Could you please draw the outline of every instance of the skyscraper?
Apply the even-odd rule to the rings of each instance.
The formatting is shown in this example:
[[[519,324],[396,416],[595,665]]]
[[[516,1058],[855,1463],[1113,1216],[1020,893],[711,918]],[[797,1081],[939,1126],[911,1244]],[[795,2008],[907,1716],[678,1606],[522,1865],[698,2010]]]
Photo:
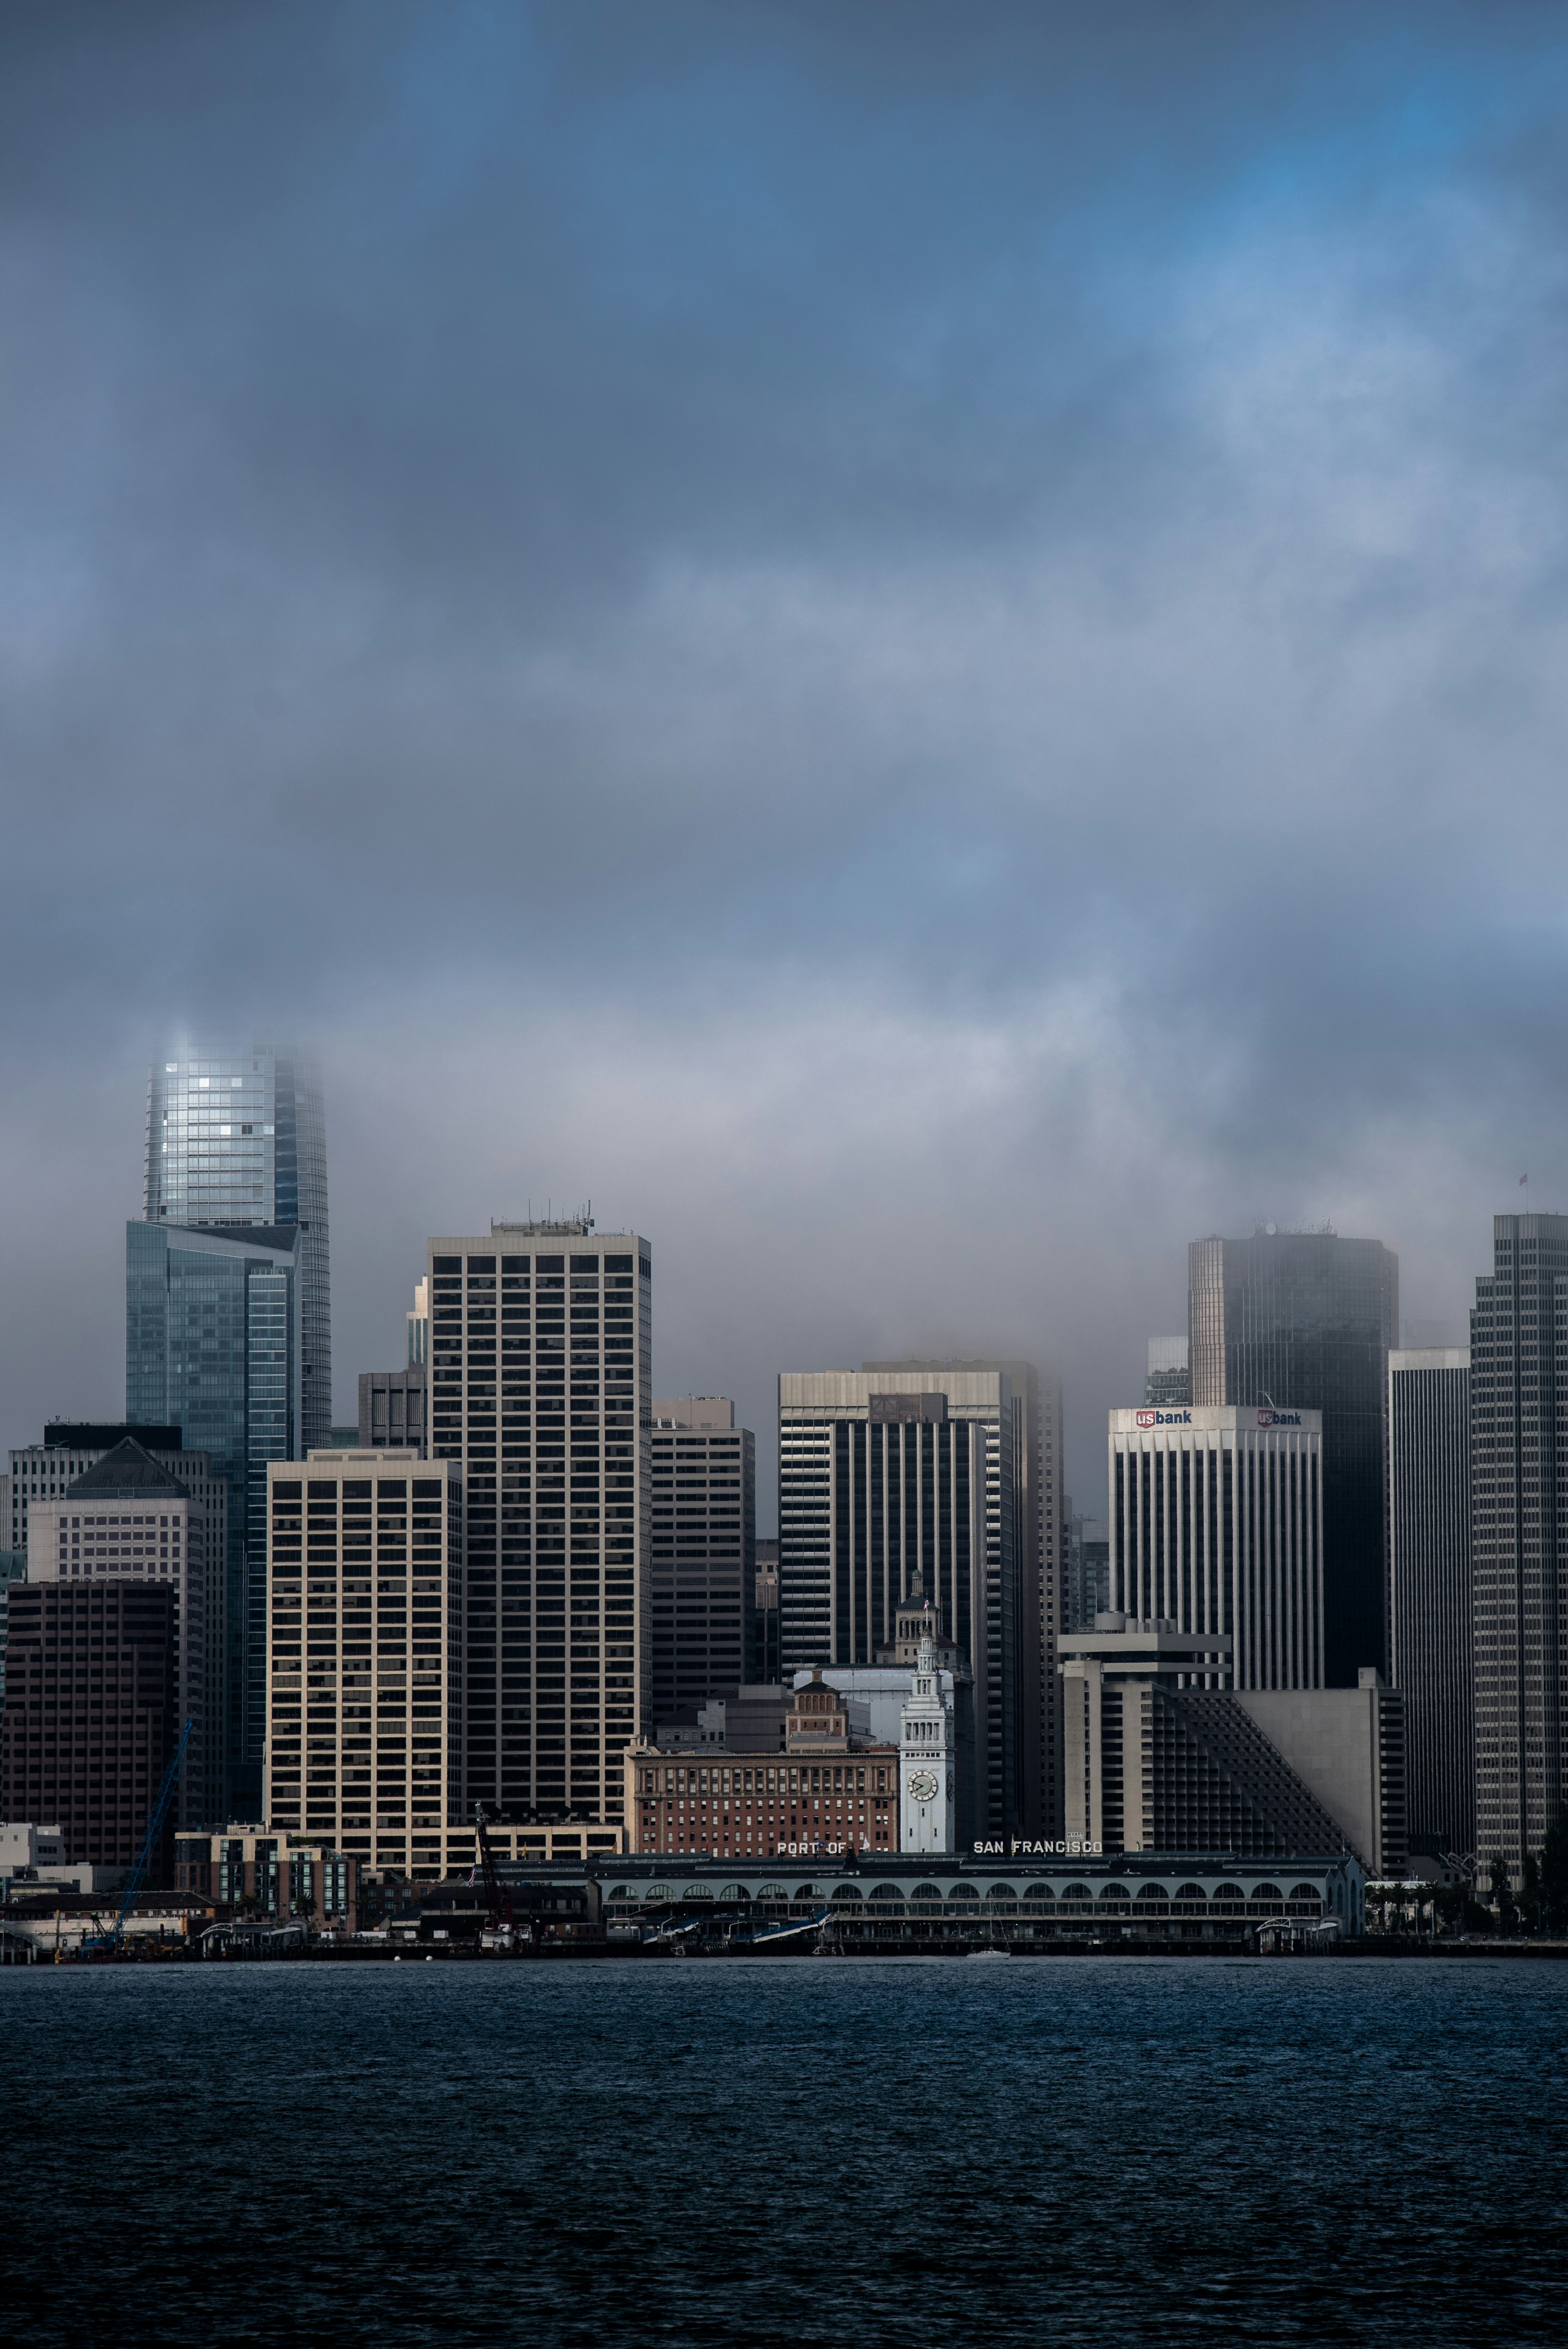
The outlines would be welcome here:
[[[1398,1257],[1379,1241],[1341,1238],[1330,1231],[1283,1232],[1260,1227],[1250,1239],[1205,1238],[1190,1244],[1191,1392],[1194,1406],[1257,1406],[1311,1410],[1323,1415],[1324,1677],[1328,1685],[1357,1686],[1360,1668],[1386,1662],[1385,1422],[1388,1352],[1398,1332]]]
[[[651,1523],[649,1557],[652,1632],[651,1700],[655,1726],[748,1681],[755,1641],[755,1435],[734,1425],[734,1403],[727,1398],[706,1396],[654,1402],[651,1440]]]
[[[1470,1853],[1475,1847],[1473,1590],[1470,1522],[1470,1356],[1468,1349],[1394,1350],[1390,1355],[1389,1636],[1391,1680],[1404,1699],[1408,1836],[1414,1854]]]
[[[861,1363],[863,1372],[939,1371],[948,1368],[999,1373],[1007,1382],[1012,1461],[1013,1551],[1018,1634],[1014,1652],[1012,1702],[1017,1725],[1012,1803],[1018,1834],[1031,1837],[1060,1834],[1062,1812],[1060,1698],[1057,1643],[1061,1630],[1065,1584],[1067,1503],[1062,1478],[1062,1398],[1059,1381],[1027,1361],[965,1358],[946,1366],[934,1360]]]
[[[1233,1684],[1238,1689],[1309,1689],[1323,1686],[1324,1556],[1320,1413],[1236,1406],[1195,1407],[1169,1412],[1148,1408],[1110,1412],[1109,1439],[1110,1607],[1138,1623],[1157,1623],[1187,1640],[1218,1634],[1233,1644]]]
[[[942,1369],[871,1366],[861,1371],[779,1374],[779,1591],[781,1668],[786,1678],[810,1666],[871,1665],[892,1637],[896,1608],[919,1577],[938,1607],[941,1630],[970,1661],[974,1672],[977,1770],[975,1830],[988,1838],[1022,1833],[1024,1818],[1018,1692],[1025,1577],[1018,1572],[1014,1394],[1006,1371],[964,1363]]]
[[[127,1417],[131,1423],[180,1429],[186,1450],[204,1453],[227,1488],[225,1754],[228,1810],[239,1818],[260,1818],[265,1718],[266,1599],[266,1479],[269,1462],[300,1457],[302,1409],[301,1235],[298,1226],[222,1230],[135,1221],[127,1226]]]
[[[1564,1639],[1568,1634],[1568,1525],[1559,1479],[1568,1465],[1568,1380],[1562,1368],[1568,1341],[1568,1216],[1539,1214],[1494,1216],[1494,1273],[1477,1279],[1470,1348],[1477,1851],[1483,1865],[1501,1855],[1519,1885],[1525,1851],[1537,1854],[1564,1800]]]
[[[144,1212],[147,1220],[224,1231],[297,1226],[301,1235],[301,1415],[297,1452],[331,1444],[332,1378],[329,1237],[324,1101],[320,1071],[313,1057],[293,1044],[209,1040],[171,1049],[150,1075]]]
[[[624,1813],[622,1754],[647,1716],[649,1644],[645,1563],[651,1391],[651,1248],[639,1236],[598,1234],[585,1218],[492,1225],[488,1235],[429,1241],[431,1459],[462,1459],[467,1500],[464,1800],[493,1802],[507,1820],[566,1814],[619,1825]]]

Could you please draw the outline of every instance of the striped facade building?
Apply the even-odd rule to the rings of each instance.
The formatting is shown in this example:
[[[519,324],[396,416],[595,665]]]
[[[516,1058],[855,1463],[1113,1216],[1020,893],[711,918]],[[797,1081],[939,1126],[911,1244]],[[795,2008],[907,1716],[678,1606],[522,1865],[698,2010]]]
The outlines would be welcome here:
[[[1321,1414],[1314,1411],[1218,1405],[1112,1411],[1109,1419],[1110,1606],[1132,1620],[1161,1624],[1185,1634],[1219,1633],[1232,1640],[1230,1684],[1238,1689],[1315,1688],[1324,1685],[1324,1588]]]
[[[1408,1831],[1412,1851],[1426,1854],[1475,1849],[1473,1591],[1470,1516],[1470,1358],[1469,1349],[1396,1350],[1389,1356],[1389,1648],[1391,1681],[1403,1695]]]

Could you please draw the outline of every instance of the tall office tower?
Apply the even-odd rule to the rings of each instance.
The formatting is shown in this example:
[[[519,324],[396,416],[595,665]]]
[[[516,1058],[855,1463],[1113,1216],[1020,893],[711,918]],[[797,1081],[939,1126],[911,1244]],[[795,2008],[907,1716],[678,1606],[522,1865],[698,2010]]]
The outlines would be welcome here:
[[[1111,1606],[1109,1563],[1109,1530],[1108,1521],[1085,1518],[1072,1514],[1068,1504],[1066,1565],[1064,1568],[1063,1631],[1072,1633],[1092,1629],[1097,1614]]]
[[[0,1735],[0,1814],[9,1820],[59,1824],[68,1862],[129,1867],[138,1856],[176,1736],[174,1589],[141,1579],[93,1578],[14,1585],[10,1595],[8,1689]],[[154,1863],[153,1881],[166,1884],[172,1848],[172,1817]]]
[[[757,1685],[778,1684],[780,1673],[779,1645],[779,1540],[760,1538],[755,1542],[754,1599],[755,1602],[753,1658],[748,1680]]]
[[[1149,1407],[1109,1413],[1110,1607],[1138,1622],[1155,1622],[1184,1636],[1215,1633],[1233,1640],[1234,1684],[1238,1689],[1314,1688],[1323,1685],[1325,1547],[1321,1417],[1316,1412],[1198,1406],[1169,1413]]]
[[[462,1782],[463,1491],[460,1462],[392,1461],[383,1453],[318,1450],[303,1464],[273,1463],[270,1471],[269,1652],[266,1816],[273,1828],[323,1837],[369,1871],[434,1877],[474,1857],[474,1835]]]
[[[965,1359],[947,1365],[934,1361],[861,1363],[868,1375],[901,1371],[942,1374],[950,1369],[995,1373],[1007,1381],[1012,1462],[1013,1562],[1016,1636],[1013,1648],[1011,1704],[1016,1727],[1007,1806],[1018,1834],[1032,1837],[1059,1835],[1063,1796],[1057,1640],[1060,1631],[1066,1547],[1066,1505],[1062,1472],[1062,1399],[1058,1381],[1024,1360]]]
[[[1022,1833],[1018,1649],[1024,1627],[1015,1485],[1015,1396],[1006,1371],[962,1365],[941,1370],[883,1369],[779,1374],[779,1645],[785,1678],[813,1665],[870,1665],[893,1636],[896,1608],[919,1578],[938,1606],[941,1630],[969,1660],[974,1672],[977,1772],[975,1829],[985,1837]]]
[[[1568,1383],[1560,1368],[1568,1337],[1568,1216],[1542,1214],[1494,1217],[1494,1274],[1478,1278],[1471,1323],[1471,1451],[1474,1616],[1476,1844],[1483,1882],[1490,1859],[1503,1857],[1518,1887],[1525,1854],[1538,1852],[1564,1800],[1564,1642],[1568,1638],[1568,1528],[1559,1478],[1568,1467]]]
[[[467,1537],[466,1800],[496,1803],[506,1820],[567,1814],[619,1825],[624,1816],[623,1751],[649,1715],[649,1624],[646,1574],[648,1433],[651,1396],[651,1248],[639,1236],[596,1234],[588,1216],[564,1221],[493,1223],[489,1235],[429,1242],[431,1455],[465,1461]]]
[[[734,1402],[721,1396],[654,1402],[650,1450],[651,1705],[657,1724],[748,1682],[755,1642],[755,1435],[734,1426]]]
[[[35,1504],[29,1539],[28,1580],[49,1581],[129,1576],[166,1586],[174,1596],[176,1718],[192,1724],[173,1812],[181,1828],[222,1823],[223,1805],[223,1667],[224,1512],[222,1488],[201,1476],[202,1492],[211,1491],[217,1503],[210,1519],[206,1503],[134,1439],[127,1438],[84,1470],[59,1497]],[[191,1454],[192,1469],[205,1469],[201,1454]]]
[[[412,1365],[389,1372],[361,1372],[358,1379],[358,1422],[353,1448],[387,1447],[424,1457],[428,1453],[427,1373],[423,1365]]]
[[[301,1235],[297,1226],[228,1231],[134,1221],[127,1226],[127,1413],[131,1422],[179,1425],[188,1448],[203,1451],[227,1487],[225,1764],[229,1777],[224,1806],[234,1819],[260,1817],[265,1715],[266,1600],[266,1477],[270,1461],[300,1457],[302,1405]]]
[[[1268,1406],[1321,1413],[1323,1441],[1324,1678],[1328,1685],[1356,1686],[1360,1667],[1384,1664],[1386,1642],[1386,1427],[1387,1358],[1398,1329],[1398,1257],[1378,1241],[1341,1238],[1330,1231],[1283,1232],[1260,1227],[1250,1239],[1205,1238],[1190,1246],[1190,1319],[1192,1402],[1197,1406]]]
[[[228,1231],[298,1226],[300,1243],[301,1331],[299,1452],[331,1444],[332,1369],[329,1233],[324,1100],[320,1070],[312,1055],[291,1044],[181,1044],[150,1071],[144,1213],[148,1221]]]
[[[50,1556],[57,1547],[60,1508],[75,1485],[128,1441],[181,1486],[199,1524],[205,1579],[199,1599],[203,1626],[200,1644],[203,1654],[215,1638],[218,1644],[218,1685],[204,1695],[206,1716],[193,1737],[179,1795],[181,1817],[211,1816],[224,1808],[223,1683],[225,1588],[222,1568],[227,1555],[228,1488],[203,1451],[183,1449],[179,1426],[116,1423],[48,1422],[41,1444],[13,1448],[9,1454],[9,1516],[17,1577],[24,1571],[35,1516],[47,1511],[47,1529],[39,1556]],[[120,1522],[106,1526],[103,1503],[94,1504],[94,1550],[116,1548],[128,1568],[146,1549],[140,1512],[108,1512]],[[182,1643],[181,1671],[193,1690],[200,1679],[195,1651]],[[73,1535],[88,1531],[84,1522],[71,1526]]]
[[[1470,1356],[1468,1349],[1392,1350],[1389,1360],[1389,1644],[1392,1682],[1404,1700],[1408,1837],[1412,1853],[1427,1855],[1475,1850],[1474,1636],[1470,1513]]]
[[[1169,1409],[1185,1407],[1192,1402],[1189,1338],[1185,1335],[1150,1338],[1149,1341],[1144,1404]]]

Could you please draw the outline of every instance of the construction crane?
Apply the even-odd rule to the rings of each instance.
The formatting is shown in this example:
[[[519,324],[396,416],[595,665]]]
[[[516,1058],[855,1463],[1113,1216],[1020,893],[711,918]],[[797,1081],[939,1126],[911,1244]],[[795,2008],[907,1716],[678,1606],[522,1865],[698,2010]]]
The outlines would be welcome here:
[[[175,1753],[165,1772],[155,1804],[149,1816],[145,1837],[138,1857],[126,1882],[118,1916],[112,1928],[83,1940],[83,1957],[114,1958],[123,1952],[126,1921],[147,1878],[158,1840],[176,1788],[193,1727],[193,1720],[187,1720]]]
[[[476,1843],[481,1879],[486,1898],[487,1921],[480,1939],[481,1948],[508,1950],[513,1947],[518,1939],[511,1897],[500,1882],[486,1831],[485,1804],[481,1801],[475,1804]]]

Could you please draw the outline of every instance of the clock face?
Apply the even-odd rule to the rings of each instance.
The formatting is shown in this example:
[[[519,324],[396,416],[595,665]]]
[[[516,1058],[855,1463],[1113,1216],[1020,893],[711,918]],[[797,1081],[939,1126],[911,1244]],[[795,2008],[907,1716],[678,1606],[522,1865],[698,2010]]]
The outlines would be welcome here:
[[[940,1792],[941,1783],[937,1774],[923,1768],[913,1771],[907,1782],[908,1792],[913,1799],[923,1802],[934,1799]]]

